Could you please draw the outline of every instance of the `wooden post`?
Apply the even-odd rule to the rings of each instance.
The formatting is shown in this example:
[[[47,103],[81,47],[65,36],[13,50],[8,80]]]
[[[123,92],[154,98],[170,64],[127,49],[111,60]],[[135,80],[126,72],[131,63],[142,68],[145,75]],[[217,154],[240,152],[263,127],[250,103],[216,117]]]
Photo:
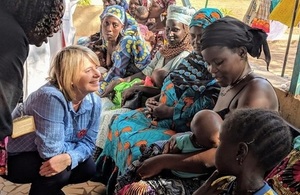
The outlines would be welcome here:
[[[182,2],[183,6],[187,7],[191,7],[191,4],[189,0],[182,0]]]
[[[289,51],[291,40],[293,32],[293,30],[298,9],[299,0],[296,0],[295,2],[295,6],[293,16],[289,34],[287,46],[285,55],[282,69],[281,77],[284,77],[285,70],[287,61],[287,59]]]
[[[300,39],[300,35],[299,38],[297,49],[296,56],[294,64],[293,70],[289,92],[295,95],[299,95],[300,93],[300,76],[299,78],[300,70],[300,43],[299,45]]]

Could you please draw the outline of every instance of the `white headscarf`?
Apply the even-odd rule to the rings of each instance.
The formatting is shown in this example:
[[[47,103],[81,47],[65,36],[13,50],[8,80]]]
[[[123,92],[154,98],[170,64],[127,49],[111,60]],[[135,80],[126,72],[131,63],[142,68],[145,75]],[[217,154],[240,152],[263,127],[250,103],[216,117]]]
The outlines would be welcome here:
[[[171,20],[171,19],[182,23],[188,25],[190,24],[193,14],[197,11],[193,8],[180,6],[172,5],[171,5],[168,7],[167,14],[167,20]]]

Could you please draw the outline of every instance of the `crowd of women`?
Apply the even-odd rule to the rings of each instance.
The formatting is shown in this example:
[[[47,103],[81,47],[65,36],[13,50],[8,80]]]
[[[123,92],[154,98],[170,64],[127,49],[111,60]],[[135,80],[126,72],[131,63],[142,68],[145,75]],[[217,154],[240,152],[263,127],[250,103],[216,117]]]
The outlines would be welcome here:
[[[100,32],[79,41],[83,46],[70,46],[63,49],[56,55],[52,63],[48,83],[29,96],[24,103],[16,108],[12,113],[13,119],[25,114],[35,116],[36,131],[14,139],[9,137],[8,148],[8,172],[5,178],[18,183],[32,183],[30,194],[63,194],[61,189],[66,185],[90,180],[102,182],[107,186],[107,194],[254,194],[276,194],[283,191],[278,177],[287,178],[288,170],[282,174],[279,170],[291,168],[284,163],[296,155],[290,156],[285,161],[281,162],[291,151],[292,139],[288,124],[280,117],[278,111],[279,107],[276,93],[268,80],[254,73],[248,61],[248,55],[258,58],[264,58],[268,67],[270,60],[270,53],[266,39],[267,35],[263,30],[253,28],[232,17],[224,16],[217,8],[205,8],[198,10],[188,7],[176,6],[174,0],[129,0],[129,6],[125,0],[103,1],[104,9],[100,16],[101,23]],[[213,147],[205,148],[195,136],[202,132],[201,128],[194,128],[196,121],[201,120],[199,112],[209,110],[219,117],[220,125],[217,129],[217,140]],[[164,70],[162,85],[148,87],[142,84],[126,86],[137,78],[142,80],[148,77],[155,80],[154,74],[156,70]],[[134,110],[122,107],[136,92],[140,92],[146,99],[142,107]],[[192,152],[174,151],[181,137],[186,137],[191,147],[203,149]],[[114,90],[121,84],[126,87],[121,93],[121,108],[116,108],[113,103]],[[141,6],[146,7],[147,20],[138,25],[136,11]],[[215,127],[215,120],[208,117],[205,122],[207,126]],[[150,37],[143,30],[151,32]],[[296,154],[298,150],[294,149],[292,154]],[[177,172],[188,174],[173,174]],[[294,186],[294,191],[300,190]]]

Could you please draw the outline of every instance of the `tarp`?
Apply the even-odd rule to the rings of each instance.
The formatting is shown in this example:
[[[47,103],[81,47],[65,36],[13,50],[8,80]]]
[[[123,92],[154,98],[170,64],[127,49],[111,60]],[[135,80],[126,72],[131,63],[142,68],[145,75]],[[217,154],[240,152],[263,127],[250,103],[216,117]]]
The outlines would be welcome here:
[[[296,0],[281,0],[278,4],[270,14],[269,19],[278,21],[288,26],[289,27],[291,27],[293,16],[294,13]],[[294,26],[296,26],[299,24],[300,20],[300,4],[298,4]]]

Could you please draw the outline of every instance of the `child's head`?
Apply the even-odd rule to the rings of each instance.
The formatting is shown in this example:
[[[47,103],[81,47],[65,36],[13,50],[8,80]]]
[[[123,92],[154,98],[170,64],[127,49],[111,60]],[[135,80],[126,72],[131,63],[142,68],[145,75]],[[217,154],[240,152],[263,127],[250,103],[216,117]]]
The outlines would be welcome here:
[[[196,113],[191,122],[192,140],[194,146],[202,146],[208,148],[217,147],[219,144],[219,134],[223,120],[222,119],[217,113],[211,110],[203,110]]]
[[[100,66],[102,67],[108,68],[110,67],[107,67],[106,62],[106,56],[107,52],[105,48],[101,45],[98,44],[98,43],[95,43],[88,45],[88,49],[89,48],[97,54],[95,55],[97,55],[100,62]]]
[[[135,18],[138,23],[142,24],[146,24],[147,20],[148,20],[149,12],[147,8],[148,7],[142,6],[138,6],[136,9],[135,14]]]
[[[154,85],[155,86],[159,88],[161,88],[163,84],[164,80],[168,73],[169,72],[164,69],[156,69],[152,72],[151,77],[151,79]]]
[[[243,173],[247,169],[259,174],[262,178],[266,171],[270,170],[284,158],[288,154],[291,149],[291,134],[287,123],[279,116],[278,112],[262,109],[240,109],[235,111],[225,118],[221,129],[220,138],[220,144],[216,153],[216,166],[220,173],[222,174],[238,176]]]

